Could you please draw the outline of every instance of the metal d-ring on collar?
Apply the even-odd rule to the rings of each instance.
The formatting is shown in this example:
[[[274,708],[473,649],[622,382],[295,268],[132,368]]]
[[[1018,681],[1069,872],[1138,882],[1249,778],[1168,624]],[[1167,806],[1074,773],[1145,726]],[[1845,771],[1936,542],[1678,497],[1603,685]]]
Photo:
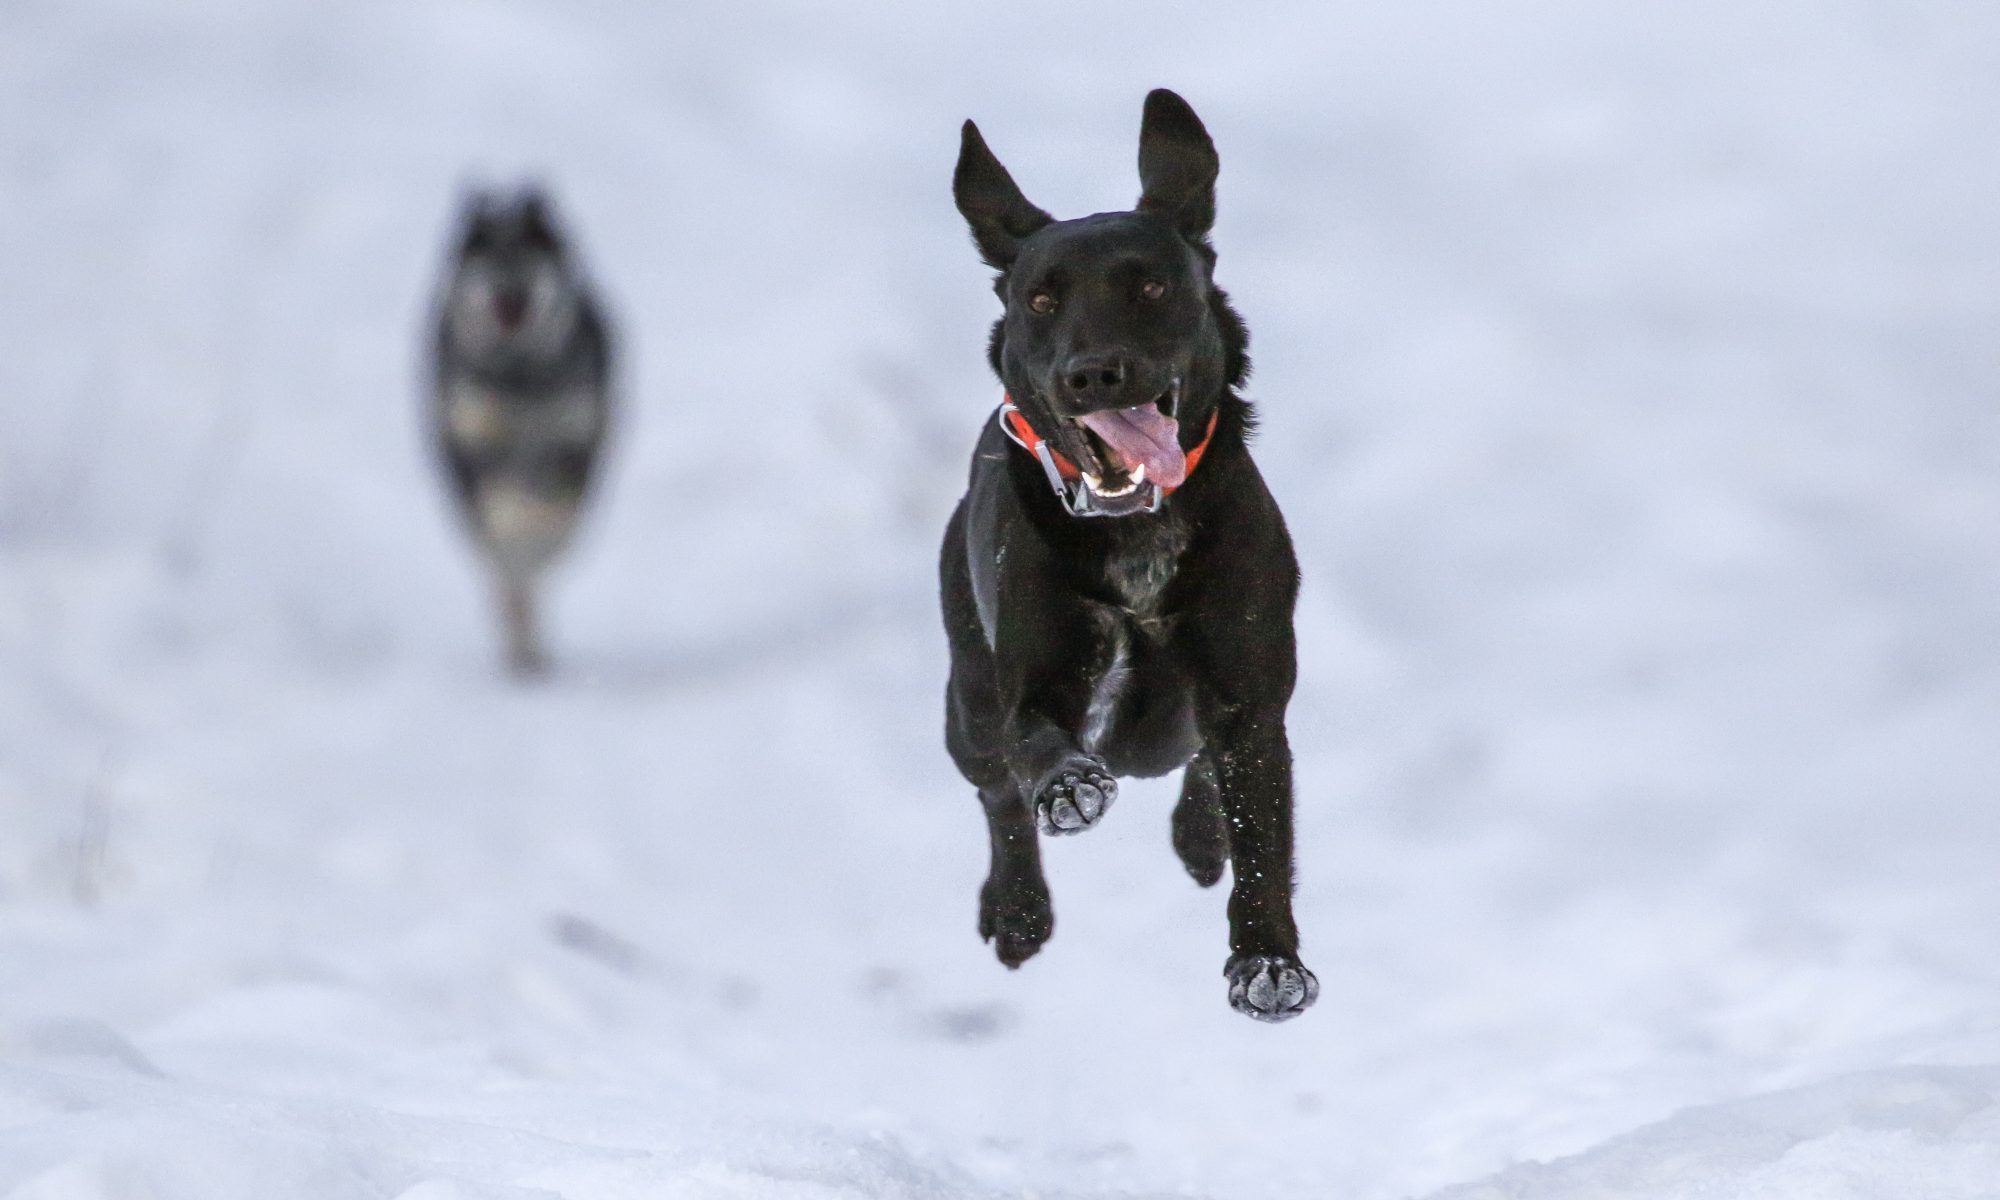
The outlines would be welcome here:
[[[1003,432],[1011,441],[1032,453],[1041,465],[1052,488],[1071,516],[1079,517],[1097,517],[1157,512],[1165,500],[1165,492],[1158,484],[1149,481],[1145,485],[1147,500],[1143,507],[1116,515],[1099,506],[1080,469],[1070,463],[1072,477],[1065,475],[1047,439],[1035,433],[1032,443],[1024,438],[1009,418],[1014,416],[1033,434],[1031,426],[1003,388],[1003,400],[995,416]],[[1177,420],[1182,393],[1180,379],[1173,380],[1169,416]]]

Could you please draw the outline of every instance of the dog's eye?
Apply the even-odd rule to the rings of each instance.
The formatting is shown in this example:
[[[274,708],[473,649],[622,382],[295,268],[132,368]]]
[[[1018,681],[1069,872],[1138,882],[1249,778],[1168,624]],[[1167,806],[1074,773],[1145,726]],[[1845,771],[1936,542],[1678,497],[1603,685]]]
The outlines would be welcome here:
[[[1168,290],[1167,284],[1157,280],[1149,280],[1141,285],[1140,293],[1143,298],[1149,301],[1157,301],[1164,298]]]
[[[1038,315],[1051,315],[1057,307],[1055,298],[1048,292],[1036,292],[1029,298],[1029,308]]]

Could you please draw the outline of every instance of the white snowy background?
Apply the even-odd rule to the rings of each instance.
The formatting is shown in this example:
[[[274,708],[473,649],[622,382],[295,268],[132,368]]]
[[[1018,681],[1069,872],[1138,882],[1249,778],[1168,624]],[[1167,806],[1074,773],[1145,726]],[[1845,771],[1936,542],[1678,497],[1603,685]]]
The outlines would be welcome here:
[[[418,0],[341,4],[12,0],[0,6],[0,1194],[12,1200],[1042,1197],[1995,1198],[2000,1183],[2000,5],[1952,0],[959,6]],[[995,305],[947,194],[959,120],[974,115],[1034,200],[1067,217],[1130,204],[1140,99],[1163,83],[1190,97],[1221,146],[1220,276],[1253,328],[1261,461],[1301,548],[1298,915],[1325,993],[1300,1021],[1265,1028],[1225,1007],[1223,894],[1188,882],[1166,844],[1172,781],[1134,784],[1105,828],[1048,847],[1059,932],[1019,974],[1002,971],[974,933],[983,821],[942,750],[933,548],[994,395],[981,353]],[[602,503],[553,603],[561,675],[533,690],[500,681],[485,596],[432,477],[417,415],[424,319],[458,187],[527,171],[552,183],[623,331],[626,410]]]

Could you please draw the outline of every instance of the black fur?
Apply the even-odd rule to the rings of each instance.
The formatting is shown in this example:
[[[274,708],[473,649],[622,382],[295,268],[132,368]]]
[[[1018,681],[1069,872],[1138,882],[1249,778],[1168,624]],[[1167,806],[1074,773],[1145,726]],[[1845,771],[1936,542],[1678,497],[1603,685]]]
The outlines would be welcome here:
[[[1251,411],[1237,392],[1248,371],[1246,328],[1212,278],[1215,152],[1201,121],[1178,95],[1159,89],[1147,98],[1138,161],[1144,191],[1136,209],[1059,222],[1027,201],[970,121],[965,124],[953,192],[1005,308],[989,342],[989,361],[1025,418],[1057,447],[1087,452],[1076,416],[1178,397],[1181,446],[1195,447],[1214,414],[1215,432],[1199,465],[1156,512],[1087,520],[1070,515],[1035,461],[987,420],[973,457],[969,487],[946,529],[941,558],[942,604],[952,659],[945,742],[960,772],[978,789],[990,825],[992,868],[981,893],[979,929],[1010,968],[1032,956],[1052,933],[1053,919],[1036,833],[1078,833],[1102,820],[1116,796],[1115,776],[1157,776],[1186,766],[1172,840],[1187,870],[1206,887],[1231,863],[1229,1001],[1245,1014],[1274,1022],[1298,1014],[1317,997],[1317,982],[1300,962],[1292,908],[1292,782],[1284,715],[1294,684],[1297,565],[1282,517],[1247,450]]]

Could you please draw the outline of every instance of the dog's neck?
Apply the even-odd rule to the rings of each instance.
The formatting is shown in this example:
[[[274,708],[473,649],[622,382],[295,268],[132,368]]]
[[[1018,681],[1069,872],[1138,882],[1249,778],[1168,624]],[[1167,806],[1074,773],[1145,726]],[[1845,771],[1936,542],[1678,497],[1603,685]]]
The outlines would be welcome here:
[[[1104,581],[1124,609],[1143,622],[1158,617],[1166,589],[1175,576],[1192,536],[1187,521],[1170,518],[1144,520],[1108,546],[1103,560]]]
[[[568,383],[592,373],[596,360],[592,352],[587,322],[580,318],[563,331],[561,339],[553,342],[469,349],[459,344],[446,330],[444,359],[453,369],[490,386],[511,389],[541,389]]]

